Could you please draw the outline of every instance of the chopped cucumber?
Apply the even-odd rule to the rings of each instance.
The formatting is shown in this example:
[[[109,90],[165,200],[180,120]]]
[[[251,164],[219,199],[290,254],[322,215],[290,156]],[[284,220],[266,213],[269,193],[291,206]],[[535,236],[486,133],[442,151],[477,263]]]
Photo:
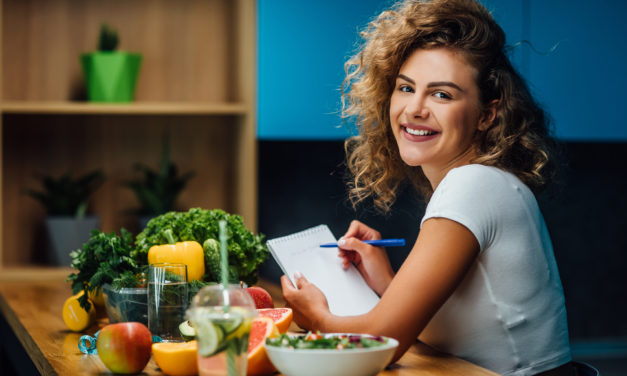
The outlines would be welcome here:
[[[188,319],[179,325],[179,330],[182,336],[185,341],[190,341],[196,338],[196,331],[191,325]]]

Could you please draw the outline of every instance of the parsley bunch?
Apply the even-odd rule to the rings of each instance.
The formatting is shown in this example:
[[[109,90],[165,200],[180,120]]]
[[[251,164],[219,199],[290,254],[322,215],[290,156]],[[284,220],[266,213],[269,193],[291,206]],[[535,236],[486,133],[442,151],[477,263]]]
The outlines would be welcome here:
[[[137,259],[132,256],[134,248],[133,243],[133,235],[123,228],[118,236],[115,232],[107,233],[93,230],[90,238],[83,248],[70,253],[72,260],[72,267],[78,270],[78,272],[70,274],[68,279],[72,284],[72,289],[74,294],[84,291],[83,295],[79,298],[80,305],[88,311],[90,307],[88,299],[88,292],[98,292],[107,282],[115,287],[135,287],[140,283],[142,267],[147,264],[147,259]]]

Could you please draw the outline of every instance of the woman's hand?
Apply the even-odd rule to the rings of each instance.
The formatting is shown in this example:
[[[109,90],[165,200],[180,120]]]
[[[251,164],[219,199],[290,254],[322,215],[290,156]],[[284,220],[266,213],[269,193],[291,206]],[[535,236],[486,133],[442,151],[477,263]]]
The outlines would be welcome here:
[[[381,235],[375,230],[356,220],[353,220],[346,234],[337,242],[340,249],[339,257],[343,258],[343,266],[345,270],[352,263],[355,265],[369,286],[381,297],[394,276],[394,272],[389,261],[385,248],[372,246],[362,242],[365,240],[374,240],[381,239]]]
[[[322,326],[325,316],[330,315],[330,313],[327,300],[321,290],[311,283],[302,275],[302,274],[298,273],[294,277],[298,288],[294,287],[289,278],[284,275],[281,278],[282,292],[287,304],[293,311],[293,316],[294,320],[299,327],[306,330],[322,330]]]

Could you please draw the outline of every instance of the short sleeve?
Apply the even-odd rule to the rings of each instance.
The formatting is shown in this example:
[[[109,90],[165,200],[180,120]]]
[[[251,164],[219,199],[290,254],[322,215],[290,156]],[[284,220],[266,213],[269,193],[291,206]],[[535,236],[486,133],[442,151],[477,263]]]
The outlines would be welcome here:
[[[459,223],[468,229],[475,237],[479,244],[481,252],[488,247],[494,238],[499,216],[501,215],[502,199],[499,197],[503,186],[506,182],[499,170],[493,167],[478,165],[467,165],[451,170],[439,184],[427,206],[421,225],[430,218],[446,218]]]

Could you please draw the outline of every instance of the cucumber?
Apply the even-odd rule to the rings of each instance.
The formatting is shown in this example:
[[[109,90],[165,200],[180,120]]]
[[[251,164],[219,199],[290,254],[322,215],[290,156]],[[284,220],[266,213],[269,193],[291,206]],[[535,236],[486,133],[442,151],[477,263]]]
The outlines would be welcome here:
[[[194,328],[193,328],[190,323],[188,319],[179,325],[179,330],[182,336],[185,341],[190,341],[196,338],[196,332]]]
[[[224,337],[224,334],[221,328],[215,326],[208,320],[203,320],[203,321],[196,323],[196,331],[198,335],[198,354],[204,357],[212,356],[216,352]]]
[[[239,328],[243,321],[243,317],[237,314],[231,313],[222,318],[218,318],[213,320],[213,324],[218,327],[219,327],[223,330],[224,334],[229,334],[235,331]]]

